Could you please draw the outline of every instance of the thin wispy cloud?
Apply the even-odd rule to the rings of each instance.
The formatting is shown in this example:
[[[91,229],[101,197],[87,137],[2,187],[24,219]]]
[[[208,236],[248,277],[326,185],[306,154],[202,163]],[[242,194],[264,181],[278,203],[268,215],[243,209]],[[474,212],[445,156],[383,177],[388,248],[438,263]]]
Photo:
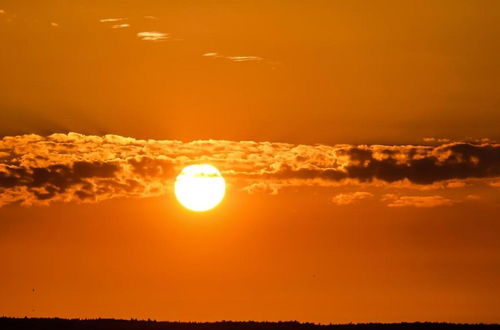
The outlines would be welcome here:
[[[164,33],[155,31],[144,31],[146,32],[141,32],[137,33],[137,37],[142,40],[147,41],[162,41],[167,39],[170,37],[168,33]]]
[[[0,15],[2,15],[6,13],[5,10],[1,9],[0,10]]]
[[[255,56],[227,56],[226,58],[232,61],[237,62],[256,61],[262,61],[263,59],[263,58]]]
[[[337,205],[348,205],[357,203],[363,200],[365,200],[373,198],[374,196],[373,194],[368,192],[360,191],[361,192],[345,193],[339,194],[333,197],[331,202]]]
[[[127,18],[117,17],[119,18],[105,18],[99,19],[99,22],[105,23],[110,22],[116,22],[120,21],[127,20]]]
[[[422,139],[424,143],[433,144],[440,144],[449,143],[453,141],[453,139],[440,137],[442,138],[428,137],[426,137]],[[468,138],[464,140],[464,142],[475,143],[475,144],[488,143],[495,143],[495,141],[494,141],[489,138],[485,137],[480,137],[482,138]]]
[[[273,194],[286,187],[334,187],[342,185],[361,186],[373,185],[406,190],[412,187],[430,187],[439,182],[450,182],[456,191],[457,182],[469,179],[497,181],[500,176],[500,144],[475,144],[456,142],[435,146],[407,145],[403,146],[373,145],[297,145],[284,143],[244,141],[208,140],[185,142],[170,140],[141,140],[114,135],[92,136],[71,133],[51,135],[47,137],[36,135],[8,136],[0,140],[0,205],[17,202],[27,205],[48,203],[54,201],[70,201],[93,202],[116,197],[146,197],[167,194],[176,175],[184,166],[195,163],[209,163],[217,166],[234,188],[252,193],[265,192]],[[405,206],[426,207],[451,204],[450,200],[433,195],[429,197],[400,195],[384,196],[389,207],[401,207]],[[346,204],[371,197],[365,191],[352,194],[336,195],[334,202]],[[438,189],[447,189],[445,184]]]
[[[446,138],[438,138],[430,137],[426,137],[422,139],[422,140],[427,143],[446,143],[450,142],[450,139]]]
[[[111,26],[111,28],[116,29],[126,28],[130,27],[130,24],[124,23],[122,24],[116,24]]]
[[[427,208],[443,206],[450,206],[456,203],[452,200],[439,195],[421,196],[399,196],[392,194],[386,194],[381,200],[388,202],[387,205],[388,207],[397,208],[406,207]]]
[[[205,53],[201,56],[207,57],[218,58],[229,60],[235,62],[247,62],[251,61],[256,62],[264,61],[264,58],[256,56],[227,56],[214,52],[207,52],[209,53]]]
[[[284,186],[279,183],[271,183],[258,182],[250,184],[247,186],[243,187],[243,191],[245,191],[249,193],[250,194],[263,193],[271,195],[277,195],[279,191],[279,190]]]

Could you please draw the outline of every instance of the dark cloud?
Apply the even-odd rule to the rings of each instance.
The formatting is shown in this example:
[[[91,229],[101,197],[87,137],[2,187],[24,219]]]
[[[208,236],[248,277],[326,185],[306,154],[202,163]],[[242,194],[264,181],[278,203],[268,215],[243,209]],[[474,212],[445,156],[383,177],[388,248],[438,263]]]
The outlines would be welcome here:
[[[9,195],[7,189],[14,189],[28,193],[23,197],[34,198],[40,201],[44,201],[53,199],[58,195],[63,195],[71,189],[77,187],[78,189],[73,191],[77,199],[86,199],[95,193],[91,188],[91,181],[97,179],[114,177],[119,168],[116,164],[110,163],[77,161],[70,165],[50,165],[46,167],[41,167],[28,168],[7,166],[3,168],[3,172],[0,172],[0,188],[2,193],[2,197]],[[22,195],[18,201],[22,201]]]
[[[400,164],[394,156],[383,160],[367,159],[365,164],[361,165],[355,165],[347,167],[347,171],[350,177],[362,180],[370,180],[374,178],[389,182],[407,179],[414,183],[421,184],[429,184],[439,180],[456,179],[472,177],[485,177],[498,174],[499,168],[498,160],[491,159],[495,153],[498,159],[499,150],[489,150],[493,155],[489,155],[482,152],[484,147],[470,146],[451,146],[441,149],[439,155],[443,155],[445,159],[440,160],[434,155],[430,155],[424,158],[410,158],[406,163]],[[473,161],[473,155],[480,153],[486,156],[477,163]],[[447,150],[451,152],[449,155],[446,154]]]
[[[182,167],[194,163],[210,163],[216,165],[233,185],[249,192],[269,190],[276,194],[280,187],[310,185],[312,181],[317,185],[377,183],[391,185],[397,182],[404,182],[415,185],[429,185],[439,181],[454,180],[456,187],[458,180],[473,178],[490,178],[500,176],[500,145],[488,143],[477,144],[457,142],[434,146],[334,145],[296,145],[281,143],[244,141],[240,142],[207,140],[183,143],[179,141],[140,140],[112,135],[100,137],[70,133],[66,134],[54,134],[47,137],[36,135],[8,136],[0,140],[0,205],[16,202],[27,205],[63,201],[76,201],[93,202],[116,197],[146,197],[168,193],[175,176]]]
[[[407,179],[414,184],[431,184],[437,181],[455,179],[495,177],[500,175],[500,145],[475,145],[464,143],[453,143],[436,147],[414,146],[377,146],[351,147],[344,148],[339,151],[338,156],[346,158],[345,166],[339,166],[334,160],[331,165],[333,168],[310,167],[302,168],[293,168],[286,164],[282,164],[279,170],[267,176],[273,177],[310,179],[314,178],[337,181],[349,178],[363,182],[369,182],[375,179],[390,183]],[[307,163],[307,158],[302,158],[302,162]]]

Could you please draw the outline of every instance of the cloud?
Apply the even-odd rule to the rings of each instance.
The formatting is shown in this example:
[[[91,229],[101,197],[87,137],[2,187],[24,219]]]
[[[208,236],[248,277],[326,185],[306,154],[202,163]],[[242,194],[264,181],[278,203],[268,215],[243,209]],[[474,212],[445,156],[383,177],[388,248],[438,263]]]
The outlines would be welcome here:
[[[481,199],[482,198],[478,195],[474,194],[470,194],[468,195],[467,195],[465,199],[469,201],[477,201]]]
[[[158,32],[154,31],[151,31],[147,32],[141,32],[137,33],[137,37],[141,39],[141,40],[150,41],[161,41],[166,39],[169,38],[169,34],[165,33]]]
[[[124,23],[122,24],[115,24],[111,26],[111,28],[116,29],[118,29],[130,27],[130,24]]]
[[[374,195],[368,192],[355,192],[351,193],[347,193],[339,194],[333,197],[332,200],[333,203],[339,205],[347,205],[355,203],[357,203],[362,200],[373,198]]]
[[[494,187],[499,188],[500,188],[500,180],[492,182],[491,181],[490,186]]]
[[[51,27],[55,27],[55,28],[59,27],[59,24],[55,22],[52,22],[50,23]]]
[[[226,58],[232,61],[237,62],[254,61],[262,61],[263,59],[263,58],[255,56],[227,56]]]
[[[457,142],[437,146],[335,145],[297,145],[284,143],[244,141],[208,140],[185,142],[170,140],[141,140],[114,135],[93,136],[71,133],[67,134],[54,134],[46,137],[37,135],[8,136],[0,139],[0,205],[11,203],[21,203],[25,205],[44,204],[54,201],[70,201],[93,202],[116,197],[146,197],[168,193],[176,174],[184,166],[195,163],[210,163],[218,167],[234,189],[241,189],[250,193],[265,192],[274,194],[284,187],[351,185],[377,184],[400,188],[433,186],[437,182],[454,182],[452,186],[458,187],[460,180],[474,178],[490,180],[500,176],[500,144],[473,144]],[[395,197],[390,202],[393,207],[411,204],[421,204],[444,203],[444,199],[428,198],[423,200],[412,196]],[[350,196],[341,196],[338,200],[347,200]]]
[[[454,204],[454,201],[451,200],[438,195],[426,196],[397,196],[393,194],[387,194],[383,196],[382,201],[386,201],[388,202],[387,206],[395,208],[403,207],[407,207],[428,208],[442,206],[450,206]]]
[[[221,55],[215,52],[207,52],[209,53],[205,53],[201,56],[208,57],[226,59],[235,62],[249,62],[247,61],[259,62],[264,60],[264,58],[256,56],[227,56]]]
[[[442,138],[426,137],[427,138],[423,138],[423,141],[427,143],[447,143],[451,142],[451,140],[447,138]]]
[[[281,186],[281,185],[277,183],[265,182],[256,182],[258,183],[253,183],[243,188],[243,190],[251,194],[262,193],[264,193],[272,195],[277,195]]]
[[[128,19],[126,18],[118,17],[120,18],[103,18],[98,21],[102,23],[112,22],[116,22],[126,20]]]
[[[451,181],[446,184],[447,189],[448,188],[461,188],[466,186],[467,185],[466,182],[460,181]]]

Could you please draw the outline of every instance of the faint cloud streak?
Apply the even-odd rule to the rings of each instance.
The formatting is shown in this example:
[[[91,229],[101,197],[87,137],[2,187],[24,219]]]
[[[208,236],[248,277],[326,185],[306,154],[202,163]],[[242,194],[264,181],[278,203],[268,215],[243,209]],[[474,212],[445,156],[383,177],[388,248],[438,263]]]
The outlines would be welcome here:
[[[218,58],[229,60],[235,62],[247,62],[251,61],[255,62],[259,62],[264,60],[264,58],[256,56],[227,56],[221,55],[215,52],[207,52],[209,53],[205,53],[201,56],[207,57]]]
[[[146,32],[141,32],[137,33],[137,37],[142,40],[147,41],[162,41],[168,38],[169,38],[169,34],[155,31],[144,31]]]
[[[359,191],[361,192],[345,193],[339,194],[335,196],[332,198],[332,202],[337,205],[348,205],[360,202],[360,201],[373,198],[375,196],[371,193],[367,192],[363,192]]]
[[[456,203],[452,200],[439,195],[423,196],[397,196],[393,194],[387,194],[381,199],[388,202],[387,206],[394,208],[408,207],[425,208],[429,208],[443,206],[450,206]]]
[[[128,18],[124,18],[121,17],[117,18],[105,18],[99,19],[99,22],[103,23],[112,22],[116,22],[125,20]]]
[[[130,24],[124,23],[122,24],[116,24],[111,26],[111,28],[116,29],[118,29],[130,27]]]

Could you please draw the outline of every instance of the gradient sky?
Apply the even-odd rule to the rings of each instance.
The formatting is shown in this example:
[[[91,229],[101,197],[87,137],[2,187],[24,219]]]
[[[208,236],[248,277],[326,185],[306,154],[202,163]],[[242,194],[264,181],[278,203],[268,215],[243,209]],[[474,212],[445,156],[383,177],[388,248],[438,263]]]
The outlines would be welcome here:
[[[0,163],[0,316],[31,316],[146,318],[189,321],[240,320],[296,320],[327,323],[421,321],[500,322],[500,221],[500,59],[500,2],[496,1],[293,1],[131,1],[38,1],[0,0]],[[172,181],[184,165],[202,162],[215,163],[229,183],[226,199],[214,211],[191,213],[178,204],[172,193]]]

